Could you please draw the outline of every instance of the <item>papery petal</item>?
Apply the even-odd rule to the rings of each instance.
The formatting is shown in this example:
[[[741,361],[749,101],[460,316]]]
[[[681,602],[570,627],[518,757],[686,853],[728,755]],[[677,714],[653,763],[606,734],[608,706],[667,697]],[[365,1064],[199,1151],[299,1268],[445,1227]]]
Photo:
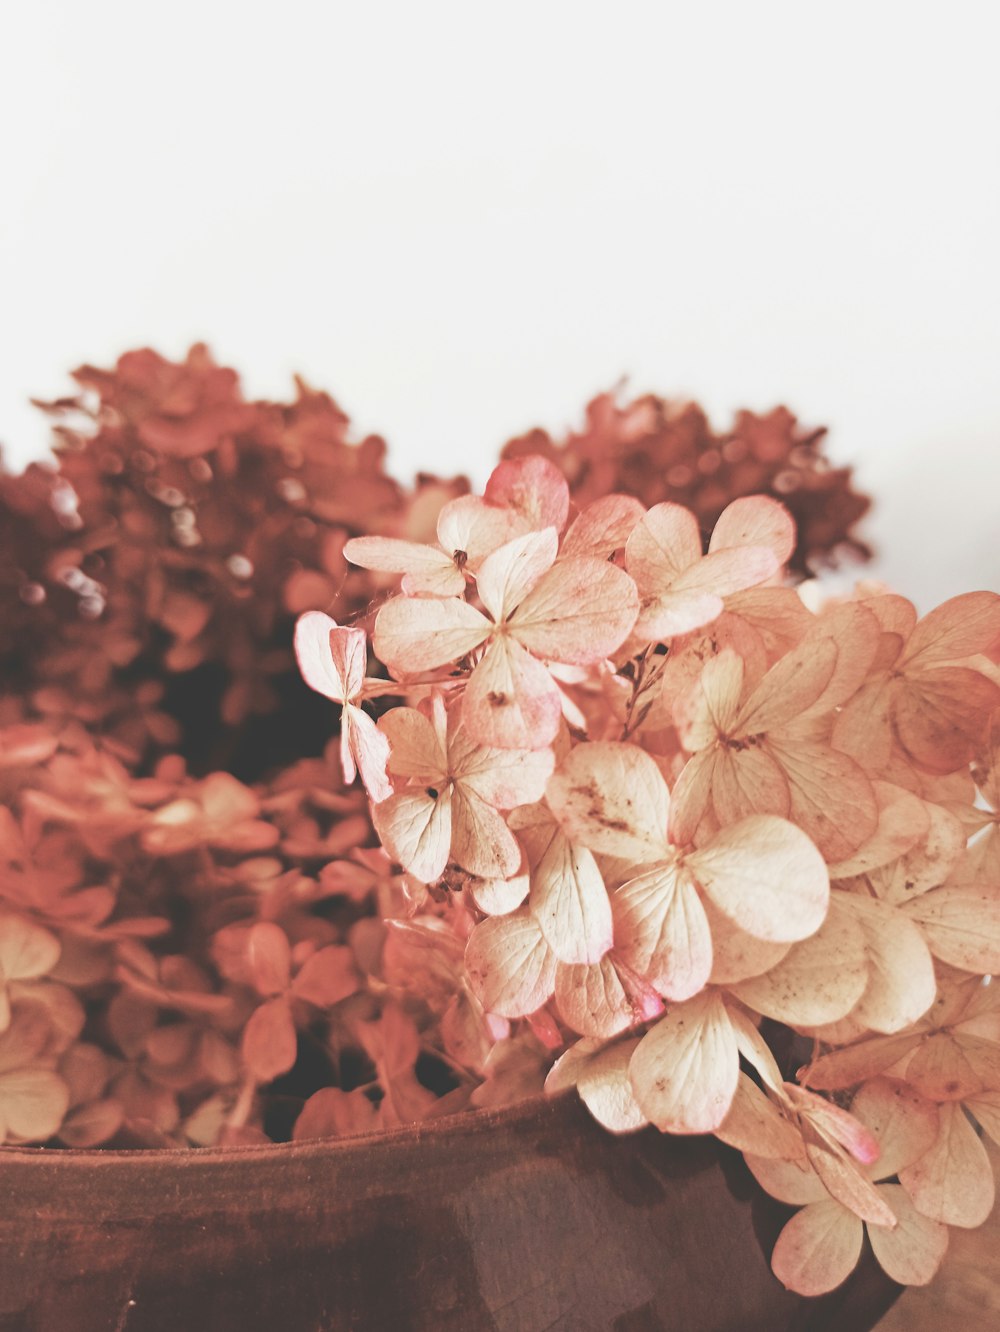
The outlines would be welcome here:
[[[452,835],[451,790],[444,790],[436,798],[424,793],[404,792],[394,795],[372,808],[372,819],[379,838],[392,857],[424,883],[432,883],[441,876],[449,860]]]
[[[448,760],[433,724],[424,714],[415,708],[393,708],[379,719],[378,728],[384,735],[391,751],[387,767],[393,774],[428,784],[443,783],[449,775]]]
[[[570,838],[598,853],[609,855],[638,864],[662,858],[667,850],[667,821],[670,801],[667,784],[654,759],[635,745],[616,742],[592,742],[577,745],[557,767],[547,786],[546,800]]]
[[[601,873],[591,852],[583,846],[575,846],[558,833],[551,841],[532,875],[530,906],[553,953],[563,964],[597,963],[611,947],[613,938],[611,903]]]
[[[404,589],[408,595],[424,593],[445,597],[463,595],[465,588],[465,578],[448,553],[429,545],[380,536],[351,538],[344,546],[343,556],[352,563],[371,570],[393,573],[405,574]]]
[[[790,799],[789,818],[807,834],[827,861],[843,860],[872,836],[878,826],[878,809],[871,781],[853,760],[819,743],[777,741],[774,737],[768,742],[771,755],[781,766],[789,785]]]
[[[689,875],[675,864],[667,863],[650,870],[626,883],[612,897],[616,951],[632,970],[666,998],[683,1001],[700,992],[708,982],[712,964],[712,940],[704,907]]]
[[[551,749],[502,749],[483,746],[470,735],[464,725],[458,724],[449,738],[449,758],[451,770],[456,780],[489,804],[499,809],[510,809],[541,800],[554,767],[554,756]]]
[[[787,508],[777,500],[762,494],[737,498],[724,509],[716,522],[709,545],[709,552],[732,547],[766,547],[772,551],[778,567],[787,563],[794,549],[796,537],[795,522]]]
[[[754,936],[772,942],[795,942],[815,932],[824,920],[829,902],[829,879],[825,863],[813,843],[798,827],[783,819],[758,814],[721,830],[704,847],[685,856],[685,865],[720,910],[741,929]]]
[[[814,643],[806,636],[806,640],[778,661],[769,671],[744,704],[733,724],[731,734],[740,736],[761,734],[794,721],[822,696],[834,674],[837,664],[837,647],[832,638],[823,638]]]
[[[824,1090],[838,1090],[856,1085],[876,1076],[900,1061],[920,1043],[923,1034],[917,1032],[891,1037],[881,1037],[863,1040],[839,1050],[835,1050],[814,1061],[799,1075],[809,1086]]]
[[[808,1297],[825,1294],[843,1283],[854,1269],[861,1255],[864,1227],[859,1219],[833,1199],[811,1203],[789,1221],[780,1234],[772,1254],[771,1266],[776,1276],[786,1288]]]
[[[506,915],[517,909],[528,897],[530,882],[529,875],[525,873],[506,879],[478,879],[469,884],[469,890],[476,905],[485,915]]]
[[[780,566],[772,550],[762,545],[715,550],[681,572],[672,583],[670,590],[671,594],[710,594],[722,598],[763,582],[777,571]]]
[[[906,1068],[906,1077],[920,1092],[938,1102],[966,1099],[989,1088],[1000,1088],[1000,1045],[960,1032],[939,1031],[919,1045]]]
[[[741,1072],[732,1104],[726,1118],[715,1133],[720,1140],[737,1149],[770,1159],[793,1159],[803,1154],[801,1134],[756,1084],[745,1074]]]
[[[362,709],[349,704],[344,707],[342,726],[353,762],[360,774],[367,793],[372,801],[377,802],[387,799],[392,793],[393,789],[385,771],[390,757],[390,745],[386,736]],[[345,781],[349,780],[345,763]]]
[[[631,983],[627,986],[613,956],[607,953],[597,963],[571,965],[560,963],[556,971],[555,996],[560,1015],[567,1025],[584,1036],[609,1038],[664,1011],[662,1002],[651,989]]]
[[[839,905],[838,894],[832,894],[829,914],[820,929],[809,938],[793,946],[783,960],[767,973],[732,986],[733,993],[757,1012],[794,1026],[818,1026],[845,1017],[861,997],[867,984],[868,968],[864,935],[858,922]]]
[[[846,1152],[832,1149],[825,1144],[806,1142],[807,1156],[823,1186],[830,1195],[861,1220],[891,1227],[896,1223],[894,1215],[869,1178]]]
[[[750,1152],[745,1154],[746,1164],[757,1181],[770,1196],[788,1205],[804,1205],[830,1200],[827,1192],[809,1160],[805,1157],[804,1149],[799,1156],[785,1159],[768,1157]]]
[[[1000,596],[992,592],[980,591],[967,593],[951,598],[925,616],[911,633],[902,665],[908,668],[918,666],[921,670],[934,665],[987,652],[1000,636]]]
[[[988,717],[1000,704],[1000,686],[979,671],[958,666],[925,670],[918,674],[910,673],[899,682],[893,696],[893,720],[900,743],[914,761],[931,772],[945,774],[965,766],[974,756]]]
[[[453,558],[465,555],[465,566],[475,572],[489,554],[528,529],[527,521],[512,509],[496,506],[477,496],[465,495],[451,500],[442,507],[437,520],[437,536],[442,549]]]
[[[728,736],[737,716],[744,678],[744,664],[742,658],[729,648],[705,663],[695,689],[679,700],[673,711],[674,721],[685,749],[694,752],[705,748],[721,737]]]
[[[339,626],[330,616],[318,611],[308,611],[298,618],[295,629],[294,646],[299,668],[304,680],[311,688],[335,701],[343,703],[359,694],[363,683],[366,665],[366,638],[364,630]]]
[[[852,1012],[852,1017],[873,1031],[892,1036],[912,1025],[930,1009],[936,997],[937,985],[932,958],[922,933],[895,908],[872,898],[850,895],[843,904],[857,919],[864,933],[868,968],[868,981],[864,992]]]
[[[515,511],[536,530],[550,526],[561,532],[566,523],[569,510],[569,487],[561,471],[550,461],[538,455],[530,455],[525,457],[503,461],[492,472],[484,491],[484,498],[491,504],[504,506]]]
[[[453,788],[451,808],[452,824],[452,839],[451,856],[461,867],[480,878],[507,878],[516,873],[521,864],[522,854],[519,844],[500,813],[458,782]]]
[[[466,968],[473,990],[487,1011],[508,1018],[524,1017],[542,1007],[553,994],[556,970],[556,958],[548,946],[534,917],[524,908],[512,914],[488,919],[477,926],[470,937],[466,953]]]
[[[616,551],[624,548],[631,533],[645,513],[644,506],[635,497],[619,494],[609,494],[601,497],[585,507],[572,523],[564,539],[561,552],[563,556],[583,555],[607,560]]]
[[[962,970],[980,974],[989,974],[1000,971],[1000,899],[995,890],[945,886],[923,894],[900,908],[908,918],[919,926],[932,952],[943,961]]]
[[[718,594],[710,591],[681,589],[677,591],[670,590],[642,599],[635,625],[635,634],[643,642],[666,642],[676,637],[692,633],[716,621],[724,611],[724,602]]]
[[[558,550],[558,537],[555,528],[547,527],[539,531],[532,531],[513,539],[488,556],[484,561],[476,577],[477,590],[485,608],[495,622],[499,623],[508,619],[553,564]]]
[[[919,1160],[936,1142],[939,1131],[939,1112],[937,1106],[923,1097],[906,1082],[895,1078],[880,1077],[860,1088],[851,1105],[851,1112],[876,1134],[880,1150],[877,1159],[870,1167],[870,1177],[876,1180],[888,1179]]]
[[[767,815],[785,818],[791,810],[791,790],[785,771],[765,746],[748,745],[744,749],[721,745],[716,750],[711,781],[712,804],[719,822],[724,825],[755,815]]]
[[[890,1278],[903,1285],[920,1286],[928,1284],[938,1270],[947,1250],[949,1239],[948,1227],[918,1214],[903,1186],[892,1184],[880,1185],[879,1191],[884,1194],[897,1219],[897,1226],[891,1230],[874,1224],[868,1233],[876,1259]]]
[[[832,743],[837,750],[850,756],[869,774],[881,774],[886,770],[892,756],[893,736],[891,721],[892,689],[888,677],[881,677],[868,682],[845,705],[834,721]]]
[[[844,879],[863,874],[892,862],[910,850],[929,833],[930,817],[926,803],[910,792],[889,782],[873,781],[872,785],[878,808],[878,824],[874,833],[845,860],[831,864],[829,870],[831,879]]]
[[[638,1041],[634,1039],[603,1046],[582,1040],[554,1064],[546,1080],[546,1091],[551,1094],[575,1085],[578,1093],[592,1115],[603,1127],[616,1134],[633,1132],[646,1126],[649,1122],[636,1101],[628,1075],[629,1062]]]
[[[629,1075],[639,1107],[661,1131],[682,1134],[711,1133],[723,1123],[735,1094],[739,1069],[739,1057],[736,1039],[719,993],[709,992],[674,1007],[650,1029],[637,1046],[629,1066]]]
[[[580,556],[561,560],[540,579],[510,618],[509,630],[525,648],[540,658],[572,665],[592,665],[610,656],[624,641],[632,629],[639,609],[639,598],[633,581],[623,570],[606,561]]]
[[[899,1178],[917,1210],[928,1219],[965,1228],[973,1228],[983,1223],[992,1209],[995,1193],[992,1169],[986,1150],[959,1104],[953,1102],[940,1105],[940,1126],[937,1141],[915,1164],[899,1171]]]
[[[507,637],[499,637],[490,646],[468,680],[462,706],[462,718],[469,736],[482,745],[515,750],[543,749],[550,745],[558,732],[561,716],[561,695],[549,672],[518,643]]]
[[[458,660],[485,642],[494,629],[491,623],[478,609],[461,599],[411,598],[401,596],[390,599],[380,610],[376,620],[374,639],[375,653],[400,677],[419,674]]]
[[[709,978],[712,984],[728,985],[763,974],[778,964],[788,953],[792,944],[767,942],[753,936],[740,929],[714,905],[708,894],[702,902],[709,924],[712,942],[712,970]]]
[[[697,519],[690,510],[671,502],[662,502],[651,507],[632,531],[626,546],[626,567],[639,586],[644,597],[657,595],[667,591],[676,578],[702,557],[702,543]]]

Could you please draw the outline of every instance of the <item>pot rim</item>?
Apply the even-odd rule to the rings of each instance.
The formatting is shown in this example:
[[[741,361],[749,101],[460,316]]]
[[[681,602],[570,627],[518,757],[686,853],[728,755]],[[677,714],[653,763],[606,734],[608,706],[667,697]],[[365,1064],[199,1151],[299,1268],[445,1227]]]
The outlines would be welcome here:
[[[88,1168],[98,1161],[161,1165],[182,1160],[212,1163],[242,1159],[273,1159],[319,1155],[365,1153],[376,1143],[415,1144],[426,1138],[436,1139],[457,1134],[462,1136],[563,1112],[572,1099],[583,1109],[572,1087],[553,1093],[540,1093],[507,1106],[465,1109],[393,1128],[355,1134],[344,1137],[313,1138],[277,1143],[151,1148],[74,1148],[0,1144],[0,1171],[6,1164],[55,1163]],[[604,1130],[610,1137],[634,1135],[616,1135]]]

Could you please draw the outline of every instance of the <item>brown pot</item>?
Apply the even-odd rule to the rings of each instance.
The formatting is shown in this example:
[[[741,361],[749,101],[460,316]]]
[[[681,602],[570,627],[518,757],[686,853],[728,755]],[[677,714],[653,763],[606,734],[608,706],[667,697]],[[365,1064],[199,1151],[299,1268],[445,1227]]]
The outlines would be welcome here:
[[[882,1274],[869,1253],[840,1290],[811,1301],[785,1291],[769,1271],[770,1250],[788,1211],[761,1193],[737,1155],[711,1138],[673,1139],[650,1130],[619,1139],[603,1132],[572,1093],[499,1111],[455,1116],[376,1137],[247,1148],[135,1152],[0,1150],[0,1331],[5,1332],[490,1332],[657,1332],[867,1332],[890,1306],[901,1289]]]

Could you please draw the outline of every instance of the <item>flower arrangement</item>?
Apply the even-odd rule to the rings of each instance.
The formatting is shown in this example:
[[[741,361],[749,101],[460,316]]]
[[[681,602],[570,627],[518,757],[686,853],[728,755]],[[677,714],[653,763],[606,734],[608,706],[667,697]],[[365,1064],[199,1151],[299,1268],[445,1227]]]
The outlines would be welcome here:
[[[798,1210],[779,1236],[771,1264],[782,1283],[809,1296],[835,1288],[856,1265],[866,1228],[877,1259],[897,1282],[926,1283],[944,1258],[950,1226],[978,1226],[994,1204],[991,1166],[976,1130],[1000,1136],[1000,998],[988,978],[1000,964],[1000,596],[970,592],[919,618],[910,602],[873,583],[834,599],[801,578],[847,547],[865,555],[851,527],[868,505],[787,412],[739,416],[731,433],[716,437],[697,408],[604,396],[590,405],[586,430],[557,444],[538,431],[510,445],[479,497],[462,481],[423,477],[408,491],[385,475],[381,441],[352,444],[337,405],[302,386],[293,406],[244,402],[235,377],[196,347],[181,366],[139,351],[108,372],[79,371],[82,396],[57,402],[58,465],[0,477],[0,642],[6,691],[0,709],[0,1139],[71,1146],[191,1146],[352,1135],[572,1087],[608,1130],[712,1134],[741,1152],[762,1187]]]

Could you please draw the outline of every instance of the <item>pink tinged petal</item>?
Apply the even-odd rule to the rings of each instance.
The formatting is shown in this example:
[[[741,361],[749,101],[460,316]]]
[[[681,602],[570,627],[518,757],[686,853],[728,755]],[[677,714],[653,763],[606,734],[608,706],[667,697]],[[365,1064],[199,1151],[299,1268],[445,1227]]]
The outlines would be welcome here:
[[[522,909],[510,915],[490,918],[477,926],[470,937],[466,952],[466,968],[473,991],[488,1012],[509,1018],[523,1017],[536,1012],[553,995],[557,962],[543,936],[536,920],[528,911]]]
[[[971,1112],[982,1129],[996,1144],[1000,1145],[1000,1089],[973,1095],[966,1098],[966,1108]]]
[[[740,736],[760,734],[794,721],[821,697],[834,674],[837,663],[837,647],[831,638],[824,638],[817,642],[805,641],[777,662],[770,670],[746,701],[733,725],[732,735]]]
[[[892,757],[893,739],[891,720],[892,693],[887,676],[867,682],[834,719],[832,743],[837,750],[850,756],[870,774],[881,774],[888,766]]]
[[[439,878],[447,865],[450,853],[452,833],[451,790],[445,789],[435,798],[425,793],[405,792],[394,795],[371,809],[375,829],[384,847],[395,860],[424,883],[431,883]]]
[[[305,961],[294,979],[292,990],[295,996],[321,1008],[330,1007],[357,992],[360,987],[359,977],[354,962],[353,950],[345,946],[329,946],[320,949]]]
[[[937,1141],[915,1164],[899,1171],[899,1179],[919,1213],[932,1220],[965,1228],[975,1228],[985,1221],[993,1207],[995,1190],[991,1164],[985,1149],[959,1103],[951,1102],[939,1106],[940,1126]]]
[[[886,1035],[895,1035],[914,1023],[928,1011],[936,999],[937,985],[931,954],[920,930],[897,909],[875,899],[852,895],[842,904],[853,913],[864,933],[868,968],[868,981],[864,992],[852,1013],[853,1018],[871,1030]]]
[[[569,488],[564,476],[554,463],[538,455],[532,455],[502,462],[493,471],[484,489],[484,497],[487,502],[514,510],[535,530],[550,526],[561,532],[567,521],[569,509]]]
[[[48,974],[58,962],[61,950],[59,940],[49,931],[31,921],[12,915],[2,915],[0,919],[0,985],[8,981],[33,979]]]
[[[809,716],[827,714],[852,698],[868,679],[879,650],[881,634],[878,621],[873,613],[860,602],[846,602],[824,610],[803,641],[816,645],[825,638],[832,639],[837,647],[836,668],[822,695],[803,715]]]
[[[548,671],[518,643],[507,637],[498,637],[490,646],[468,680],[462,706],[462,718],[469,737],[483,745],[506,749],[543,749],[550,745],[558,733],[562,711],[560,691]]]
[[[732,985],[733,994],[757,1012],[794,1026],[818,1026],[844,1018],[861,997],[867,984],[868,965],[863,932],[855,917],[841,907],[836,893],[831,896],[830,910],[821,928],[808,939],[793,945],[784,959],[765,975]]]
[[[633,530],[626,545],[626,567],[637,583],[644,598],[664,594],[683,571],[699,561],[702,555],[702,542],[697,518],[691,511],[678,504],[666,502],[652,506]]]
[[[695,689],[677,703],[673,710],[673,718],[683,745],[690,752],[699,751],[730,733],[737,714],[744,681],[744,662],[738,654],[730,649],[726,649],[705,663]]]
[[[863,1223],[848,1210],[831,1198],[825,1201],[811,1203],[789,1221],[780,1234],[772,1254],[771,1265],[776,1277],[788,1289],[809,1297],[821,1295],[833,1290],[844,1282],[856,1266],[861,1254],[864,1231]]]
[[[930,829],[930,817],[926,803],[909,791],[885,781],[874,781],[872,785],[878,809],[878,825],[872,836],[843,861],[833,863],[829,867],[830,879],[844,879],[864,874],[888,864],[904,855],[926,836]]]
[[[807,1157],[827,1192],[860,1220],[891,1227],[895,1224],[895,1217],[885,1201],[860,1167],[843,1151],[830,1149],[825,1145],[808,1142],[806,1146]]]
[[[476,905],[484,914],[493,916],[506,915],[516,910],[528,896],[530,884],[529,875],[525,873],[506,879],[477,879],[469,885],[469,890]]]
[[[701,826],[711,812],[713,788],[723,753],[715,746],[692,755],[682,770],[673,788],[671,796],[670,826],[671,840],[680,845],[686,845],[695,841]]]
[[[916,627],[910,637],[902,664],[908,668],[918,665],[920,669],[987,652],[1000,637],[1000,594],[983,591],[964,594],[950,599],[924,617]]]
[[[749,746],[741,749],[719,746],[716,752],[711,788],[712,804],[720,824],[733,823],[755,814],[785,818],[791,810],[791,790],[784,770],[765,746]]]
[[[800,1133],[765,1094],[746,1074],[740,1073],[736,1092],[728,1114],[716,1132],[716,1136],[725,1143],[740,1150],[770,1159],[793,1159],[802,1155],[803,1147]]]
[[[635,497],[618,494],[608,494],[594,501],[581,511],[566,533],[561,552],[563,556],[584,555],[607,560],[617,551],[624,548],[631,533],[645,514],[644,506]]]
[[[498,809],[510,809],[541,800],[554,767],[554,756],[551,749],[503,749],[486,747],[476,742],[463,725],[458,725],[449,740],[449,760],[451,773],[464,787]]]
[[[707,918],[699,896],[689,876],[674,864],[663,864],[629,881],[614,894],[612,903],[616,952],[628,966],[665,998],[675,1000],[689,999],[703,990],[708,981],[712,964],[712,941]]]
[[[720,910],[742,930],[764,940],[781,943],[798,941],[817,931],[825,918],[829,902],[829,879],[825,863],[813,843],[799,828],[783,819],[759,814],[723,829],[701,849],[686,856],[685,863],[691,874]]]
[[[931,772],[945,774],[965,766],[974,756],[988,717],[1000,704],[1000,685],[978,671],[964,667],[931,668],[918,674],[913,670],[899,681],[893,696],[893,717],[896,733],[903,748],[916,763]]]
[[[22,1068],[0,1074],[0,1135],[11,1136],[24,1142],[42,1142],[51,1137],[58,1131],[69,1106],[69,1090],[62,1078],[52,1071],[44,1069]]]
[[[615,742],[593,742],[576,745],[558,767],[547,785],[546,800],[570,839],[598,852],[639,864],[662,858],[668,849],[667,823],[670,800],[666,782],[654,759],[635,745]]]
[[[785,1159],[767,1157],[753,1153],[745,1153],[746,1164],[762,1188],[772,1197],[786,1204],[800,1206],[828,1200],[829,1196],[813,1167],[804,1154],[804,1144],[801,1144],[801,1153]]]
[[[655,597],[643,597],[635,625],[635,633],[644,643],[665,642],[673,638],[691,633],[713,623],[724,611],[724,601],[714,592],[680,590],[664,592]]]
[[[293,1068],[297,1055],[297,1036],[287,1000],[283,997],[270,1000],[256,1009],[245,1026],[241,1042],[241,1054],[246,1065],[258,1082],[268,1082]]]
[[[363,630],[340,627],[330,616],[318,611],[309,611],[299,617],[295,626],[294,645],[299,669],[305,682],[314,690],[335,701],[343,703],[360,692],[365,673],[366,639]]]
[[[1000,1047],[993,1040],[985,1040],[960,1031],[938,1033],[925,1040],[917,1049],[906,1068],[906,1077],[920,1092],[938,1102],[965,1099],[989,1088],[1000,1087]]]
[[[936,1105],[923,1097],[906,1082],[895,1078],[880,1077],[865,1085],[855,1097],[850,1111],[876,1135],[880,1151],[870,1170],[871,1179],[880,1180],[890,1178],[920,1159],[936,1142],[939,1131],[939,1111]]]
[[[522,852],[519,844],[501,814],[460,783],[456,783],[452,792],[451,810],[452,818],[452,837],[451,858],[470,873],[482,878],[491,879],[508,878],[518,871],[522,860]]]
[[[772,738],[769,742],[770,753],[782,767],[789,786],[790,798],[789,818],[808,835],[828,862],[843,860],[873,835],[878,825],[878,808],[871,781],[853,760],[819,743],[777,741]]]
[[[739,1068],[739,1057],[736,1039],[722,1000],[714,991],[673,1007],[641,1040],[630,1061],[629,1075],[639,1107],[661,1131],[682,1134],[711,1133],[721,1125],[729,1111],[736,1090]]]
[[[919,1215],[901,1184],[880,1185],[879,1192],[884,1194],[897,1219],[897,1225],[893,1230],[872,1224],[868,1233],[876,1259],[889,1277],[902,1285],[919,1286],[929,1284],[939,1268],[948,1248],[949,1234],[947,1226]]]
[[[746,547],[717,550],[705,556],[677,576],[670,589],[671,594],[711,594],[721,599],[756,585],[771,577],[780,567],[772,551],[765,547]]]
[[[571,557],[560,561],[541,578],[510,618],[509,630],[525,648],[540,658],[571,665],[592,665],[610,656],[625,640],[633,628],[639,608],[638,593],[630,576],[614,564],[586,557]]]
[[[928,817],[926,835],[915,847],[893,864],[889,870],[877,876],[873,882],[879,897],[895,905],[900,905],[946,883],[965,852],[969,831],[955,814],[937,804],[921,801],[925,813]]]
[[[400,677],[417,675],[460,659],[485,642],[493,631],[493,625],[478,609],[457,598],[443,600],[400,596],[390,600],[379,611],[375,626],[374,647],[377,655]]]
[[[709,552],[734,547],[766,547],[771,550],[778,567],[786,564],[795,548],[796,532],[794,520],[785,505],[767,496],[755,495],[737,498],[725,508],[716,523],[709,545]]]
[[[540,531],[533,531],[511,540],[485,559],[476,577],[477,590],[482,603],[495,622],[499,623],[508,619],[555,561],[558,548],[558,537],[555,528],[548,527]]]
[[[628,1076],[629,1062],[638,1040],[632,1039],[601,1047],[597,1042],[581,1041],[556,1062],[546,1080],[545,1089],[550,1095],[575,1085],[581,1098],[594,1118],[609,1131],[620,1134],[636,1131],[648,1125],[649,1121],[638,1106]]]
[[[291,950],[289,940],[283,929],[273,922],[263,921],[252,925],[247,935],[246,952],[250,978],[255,988],[262,996],[272,996],[283,992],[289,984],[291,972]]]
[[[591,852],[582,846],[575,846],[558,833],[552,840],[532,875],[530,907],[551,949],[560,962],[574,964],[598,962],[611,947],[613,939],[611,903],[601,873]]]
[[[869,1167],[880,1158],[880,1143],[871,1128],[857,1116],[814,1092],[786,1081],[784,1091],[789,1102],[820,1136],[825,1149],[829,1149],[833,1143],[845,1148],[854,1160]]]
[[[390,757],[390,746],[386,736],[363,710],[352,705],[346,705],[342,721],[342,740],[346,736],[352,770],[356,766],[369,797],[374,802],[383,801],[391,795],[393,789],[385,771]],[[353,771],[349,778],[345,762],[345,781],[353,780]]]
[[[876,1076],[900,1061],[924,1039],[921,1032],[893,1037],[880,1037],[862,1040],[841,1050],[834,1051],[819,1058],[800,1073],[800,1078],[811,1087],[823,1090],[839,1090],[853,1086]]]
[[[740,929],[714,905],[710,897],[706,895],[703,899],[703,905],[709,924],[712,941],[712,970],[709,979],[712,984],[729,985],[761,975],[775,967],[789,952],[792,944],[767,942],[751,935]]]
[[[787,1086],[783,1079],[772,1051],[749,1013],[736,1003],[731,1003],[726,1008],[735,1034],[740,1055],[759,1075],[766,1089],[779,1092]]]
[[[449,773],[448,760],[432,722],[416,708],[393,708],[381,717],[377,726],[387,741],[390,751],[388,769],[392,774],[427,784],[444,783]]]
[[[607,954],[597,963],[572,965],[561,963],[556,969],[555,998],[562,1021],[581,1035],[607,1039],[663,1012],[663,1004],[653,991],[636,984],[634,978],[628,977],[628,985],[612,954]]]
[[[465,579],[449,554],[432,546],[393,538],[371,536],[350,539],[344,546],[344,557],[352,563],[376,571],[404,574],[403,588],[409,596],[424,593],[440,596],[459,596],[465,592]]]
[[[936,957],[962,970],[980,974],[1000,973],[1000,900],[995,891],[946,886],[923,894],[901,908],[907,917],[918,925],[930,948]]]
[[[453,558],[466,556],[466,567],[475,572],[488,555],[528,529],[527,521],[513,510],[491,504],[479,497],[466,495],[448,502],[441,509],[437,524],[437,536],[442,549]]]

